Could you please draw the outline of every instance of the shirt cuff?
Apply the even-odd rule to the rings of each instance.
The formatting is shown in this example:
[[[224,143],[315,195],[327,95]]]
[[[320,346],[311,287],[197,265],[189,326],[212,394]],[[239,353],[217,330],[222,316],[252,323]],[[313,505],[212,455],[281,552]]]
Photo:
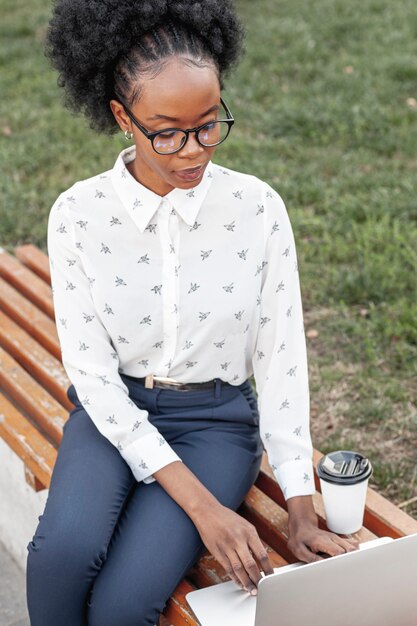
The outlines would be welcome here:
[[[182,461],[173,449],[164,438],[158,432],[145,435],[132,443],[120,451],[121,455],[130,467],[135,478],[138,482],[142,481],[149,483],[156,481],[152,474],[166,465],[175,461]]]
[[[286,500],[292,497],[307,495],[314,495],[315,491],[314,472],[312,460],[307,459],[302,459],[298,460],[293,460],[282,464],[277,467],[271,465],[273,472]]]

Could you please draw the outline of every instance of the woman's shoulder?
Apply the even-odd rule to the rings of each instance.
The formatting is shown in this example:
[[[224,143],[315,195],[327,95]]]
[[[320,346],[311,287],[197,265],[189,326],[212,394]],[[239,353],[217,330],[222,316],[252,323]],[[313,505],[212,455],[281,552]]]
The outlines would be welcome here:
[[[251,199],[257,197],[260,202],[268,203],[269,199],[283,203],[281,196],[267,181],[251,173],[240,171],[217,164],[213,163],[213,172],[214,178],[219,185],[224,186],[225,189],[229,188],[231,190],[235,188],[237,189],[231,192],[238,198],[242,199],[244,195],[250,195]]]
[[[264,182],[254,174],[236,170],[226,166],[212,162],[214,176],[221,180],[224,180],[224,182],[239,181],[248,185],[255,186],[259,184],[264,184]],[[224,177],[229,177],[227,179]]]
[[[51,212],[57,208],[60,210],[64,208],[68,211],[85,210],[91,205],[89,201],[94,198],[105,198],[111,189],[111,169],[81,180],[75,182],[69,187],[60,192],[51,208]]]

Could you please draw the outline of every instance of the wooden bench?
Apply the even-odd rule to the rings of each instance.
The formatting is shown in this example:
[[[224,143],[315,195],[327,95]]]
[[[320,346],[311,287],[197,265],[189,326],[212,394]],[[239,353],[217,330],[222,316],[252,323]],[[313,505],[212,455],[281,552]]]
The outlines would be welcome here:
[[[48,488],[62,434],[62,428],[73,405],[68,400],[66,391],[70,383],[62,366],[60,349],[54,321],[54,311],[50,283],[48,257],[34,245],[23,245],[15,248],[15,256],[0,249],[0,435],[23,461],[26,482],[36,491]],[[238,512],[256,526],[275,568],[296,560],[287,548],[287,514],[284,498],[274,478],[264,453],[262,468],[256,483],[247,495]],[[220,564],[206,551],[195,567],[191,568],[172,595],[159,624],[188,625],[197,626],[198,622],[187,604],[185,596],[189,591],[229,580]],[[417,522],[372,489],[369,489],[364,524],[357,537],[362,541],[385,535],[396,538],[417,532]],[[321,523],[325,529],[322,496],[318,492],[313,501]],[[316,450],[314,457],[316,464],[321,455]],[[319,491],[319,482],[316,476],[316,486]]]

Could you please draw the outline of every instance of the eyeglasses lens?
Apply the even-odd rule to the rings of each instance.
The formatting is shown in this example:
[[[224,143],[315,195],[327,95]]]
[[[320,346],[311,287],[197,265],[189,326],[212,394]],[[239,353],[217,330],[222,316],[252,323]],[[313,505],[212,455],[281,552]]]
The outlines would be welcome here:
[[[179,131],[170,131],[166,133],[160,132],[154,139],[154,149],[161,154],[169,154],[180,150],[186,141],[186,133]],[[225,122],[217,121],[206,124],[198,133],[199,142],[208,147],[216,145],[222,142],[227,136],[229,132],[229,125]]]
[[[154,139],[154,146],[155,150],[162,154],[168,154],[174,152],[178,150],[182,147],[185,142],[186,138],[186,134],[182,132],[178,131],[171,131],[173,132],[162,133],[158,134]]]
[[[229,126],[227,122],[217,121],[208,124],[199,131],[199,139],[201,143],[207,146],[212,146],[217,144],[223,141],[227,137],[229,130]]]

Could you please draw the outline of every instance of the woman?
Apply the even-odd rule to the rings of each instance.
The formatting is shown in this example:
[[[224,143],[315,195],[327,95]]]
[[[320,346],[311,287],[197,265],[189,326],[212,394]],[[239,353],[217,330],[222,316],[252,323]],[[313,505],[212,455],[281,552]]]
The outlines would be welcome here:
[[[74,406],[66,423],[51,482],[48,500],[32,541],[28,545],[27,594],[31,625],[119,626],[155,624],[169,596],[206,546],[240,587],[254,594],[262,571],[267,575],[274,572],[254,526],[235,512],[257,477],[264,445],[272,468],[289,506],[289,549],[302,561],[316,561],[319,552],[334,555],[357,548],[355,541],[319,530],[311,496],[314,492],[306,351],[296,254],[290,223],[281,197],[258,177],[215,165],[211,159],[232,128],[233,115],[221,97],[224,75],[240,55],[243,30],[229,0],[183,1],[57,0],[48,33],[47,49],[73,109],[83,112],[97,130],[110,133],[120,129],[134,144],[122,152],[111,170],[77,183],[61,194],[49,212],[48,245],[57,327],[66,371],[72,383],[67,393]],[[253,372],[257,388],[257,398],[248,380]]]

